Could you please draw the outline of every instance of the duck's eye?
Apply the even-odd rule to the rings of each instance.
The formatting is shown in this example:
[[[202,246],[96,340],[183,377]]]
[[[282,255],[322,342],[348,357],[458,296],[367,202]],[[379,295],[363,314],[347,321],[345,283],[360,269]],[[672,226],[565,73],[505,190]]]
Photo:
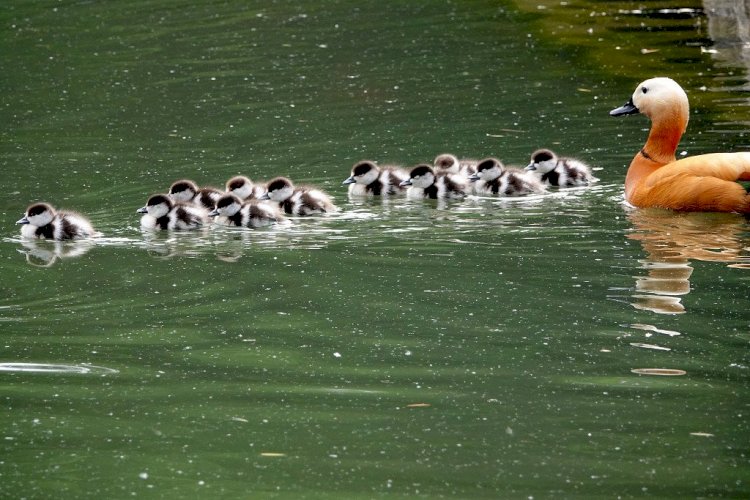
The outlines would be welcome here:
[[[643,94],[646,94],[648,92],[648,88],[644,86],[644,87],[641,88]]]

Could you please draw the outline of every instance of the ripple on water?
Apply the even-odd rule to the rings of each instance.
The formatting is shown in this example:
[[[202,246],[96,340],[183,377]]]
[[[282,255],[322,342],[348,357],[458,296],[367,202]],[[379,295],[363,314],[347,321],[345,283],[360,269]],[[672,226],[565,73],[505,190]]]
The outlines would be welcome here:
[[[33,373],[56,374],[79,374],[102,375],[118,373],[118,370],[105,367],[84,364],[74,365],[58,364],[36,363],[16,363],[11,362],[7,363],[0,363],[0,372],[16,372]]]

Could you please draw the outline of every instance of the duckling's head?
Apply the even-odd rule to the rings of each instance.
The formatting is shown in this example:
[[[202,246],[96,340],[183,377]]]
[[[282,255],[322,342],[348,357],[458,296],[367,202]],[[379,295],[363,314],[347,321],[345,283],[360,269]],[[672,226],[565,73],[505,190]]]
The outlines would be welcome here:
[[[46,203],[36,203],[29,206],[27,209],[24,217],[16,222],[16,224],[30,224],[34,226],[41,227],[50,223],[55,217],[56,213],[53,207]]]
[[[434,184],[436,177],[434,170],[427,164],[419,164],[410,171],[410,178],[400,183],[401,186],[412,186],[424,189]]]
[[[380,172],[378,168],[374,162],[368,160],[364,160],[355,164],[352,168],[350,177],[343,181],[343,184],[352,184],[356,183],[368,185],[377,180]]]
[[[196,183],[191,180],[183,179],[175,182],[170,186],[169,193],[172,199],[178,202],[187,202],[193,200],[199,189]]]
[[[215,209],[207,215],[212,217],[219,216],[231,217],[241,210],[242,204],[241,200],[233,194],[229,193],[222,196],[217,200]]]
[[[168,214],[170,210],[174,207],[174,203],[168,195],[158,194],[150,197],[145,206],[138,209],[137,212],[140,213],[147,214],[157,219]]]
[[[477,164],[477,171],[474,180],[478,180],[491,181],[499,177],[504,171],[504,165],[497,158],[488,158],[481,161]]]
[[[228,180],[226,184],[226,192],[231,193],[242,199],[247,199],[252,195],[254,186],[253,182],[247,176],[235,176]]]
[[[535,171],[544,174],[551,172],[555,167],[558,161],[558,158],[555,153],[548,149],[540,149],[532,153],[530,163],[524,169],[528,171]]]
[[[611,111],[610,116],[621,116],[638,113],[642,113],[654,121],[660,121],[667,120],[679,124],[683,133],[686,127],[689,115],[689,102],[686,93],[678,83],[668,77],[659,77],[646,80],[638,85],[630,100],[624,105]]]
[[[460,163],[457,157],[451,154],[440,154],[434,159],[433,164],[436,169],[443,172],[455,174],[459,173]]]
[[[278,177],[268,182],[266,195],[264,198],[270,199],[277,202],[282,202],[291,197],[294,191],[294,187],[291,181],[284,177]]]

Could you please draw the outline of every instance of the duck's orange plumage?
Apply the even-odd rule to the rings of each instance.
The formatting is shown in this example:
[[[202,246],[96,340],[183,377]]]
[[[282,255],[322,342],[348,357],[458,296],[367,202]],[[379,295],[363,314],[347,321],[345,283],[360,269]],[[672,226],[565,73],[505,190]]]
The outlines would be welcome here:
[[[641,112],[652,120],[652,125],[646,144],[634,157],[629,167],[625,182],[625,199],[636,207],[656,207],[687,211],[712,211],[750,213],[750,195],[738,181],[750,181],[750,152],[707,154],[676,160],[675,153],[679,141],[687,126],[689,115],[689,106],[687,96],[681,87],[671,79],[661,77],[644,81],[639,85],[628,103],[610,112],[613,117]]]

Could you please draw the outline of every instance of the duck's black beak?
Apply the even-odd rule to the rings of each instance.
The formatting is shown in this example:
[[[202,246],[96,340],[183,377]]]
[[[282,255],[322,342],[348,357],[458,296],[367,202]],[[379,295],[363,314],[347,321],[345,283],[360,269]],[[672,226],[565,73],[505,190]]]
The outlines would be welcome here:
[[[480,178],[478,174],[474,173],[469,176],[468,179],[470,182],[474,182],[480,180]]]
[[[25,215],[24,217],[16,222],[16,224],[29,224],[30,222]]]
[[[220,215],[220,214],[218,209],[215,209],[207,214],[209,215],[207,216],[212,217],[216,217]]]
[[[145,206],[136,210],[137,213],[141,213],[143,214],[147,213],[147,207]]]
[[[627,115],[636,114],[640,112],[633,102],[631,97],[629,101],[622,106],[615,109],[611,110],[609,114],[614,117]]]
[[[403,187],[406,186],[411,186],[412,184],[411,179],[407,179],[399,183],[399,186]]]
[[[343,181],[342,184],[345,185],[352,184],[356,182],[352,175],[350,177]]]

